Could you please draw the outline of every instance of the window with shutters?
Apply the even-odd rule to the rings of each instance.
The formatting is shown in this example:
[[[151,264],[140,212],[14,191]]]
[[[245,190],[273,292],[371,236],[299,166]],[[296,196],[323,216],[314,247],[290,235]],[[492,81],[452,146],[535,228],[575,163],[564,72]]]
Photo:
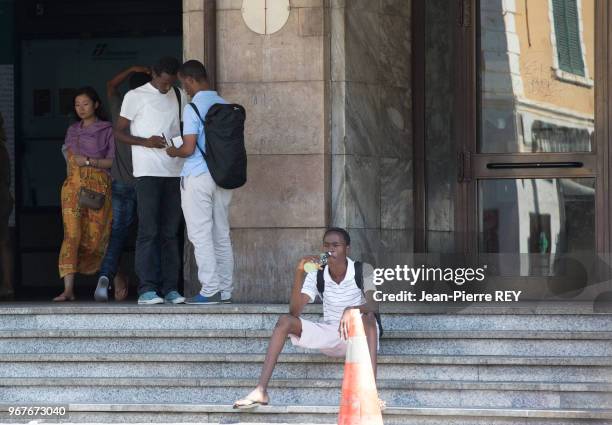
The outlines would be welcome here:
[[[581,45],[579,26],[578,7],[576,0],[553,0],[553,12],[559,68],[565,71],[581,76],[585,76]]]
[[[585,61],[584,44],[582,39],[581,0],[550,0],[551,14],[551,26],[554,56],[554,66],[557,78],[582,85],[592,86],[593,83],[589,76]]]

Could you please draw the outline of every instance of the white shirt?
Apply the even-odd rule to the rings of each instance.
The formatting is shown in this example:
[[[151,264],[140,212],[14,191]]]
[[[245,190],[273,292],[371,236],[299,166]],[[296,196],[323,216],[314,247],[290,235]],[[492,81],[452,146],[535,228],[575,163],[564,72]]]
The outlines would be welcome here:
[[[167,93],[163,94],[150,83],[149,83],[130,91],[125,95],[122,105],[120,115],[131,121],[130,129],[131,135],[137,137],[148,138],[154,135],[170,138],[180,135],[179,106],[174,89],[170,89]],[[171,158],[166,154],[165,149],[147,148],[142,146],[132,145],[133,177],[151,176],[164,177],[179,177],[185,159],[179,158]],[[186,93],[181,90],[181,111],[188,102]]]
[[[365,303],[365,298],[361,289],[359,289],[355,280],[355,272],[354,261],[347,257],[348,266],[346,274],[343,280],[338,285],[331,277],[329,271],[329,267],[325,267],[323,274],[325,285],[324,293],[322,297],[323,303],[324,322],[339,324],[342,315],[346,307],[358,306]],[[314,301],[317,295],[321,296],[317,289],[317,270],[307,274],[301,292],[309,296],[311,304]],[[364,288],[370,288],[366,277],[371,278],[371,273],[366,272],[366,268],[372,268],[368,264],[364,264]]]

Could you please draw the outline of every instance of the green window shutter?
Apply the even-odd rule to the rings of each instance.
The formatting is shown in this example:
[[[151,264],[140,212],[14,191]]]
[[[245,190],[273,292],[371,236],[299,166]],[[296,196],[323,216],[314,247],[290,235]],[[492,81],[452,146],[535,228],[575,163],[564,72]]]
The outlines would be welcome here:
[[[585,76],[584,63],[583,63],[580,39],[577,0],[552,0],[555,31],[559,65],[559,69],[581,76]]]

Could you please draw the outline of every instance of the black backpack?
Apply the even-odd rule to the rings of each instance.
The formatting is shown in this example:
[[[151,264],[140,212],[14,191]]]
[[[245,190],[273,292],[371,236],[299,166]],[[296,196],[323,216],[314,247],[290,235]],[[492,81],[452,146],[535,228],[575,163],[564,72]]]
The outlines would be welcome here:
[[[213,179],[218,186],[227,189],[233,189],[243,186],[247,179],[247,157],[244,136],[244,126],[246,115],[245,108],[237,104],[213,104],[203,119],[194,103],[189,103],[204,125],[206,144],[206,153],[196,144],[203,156]]]
[[[355,275],[355,281],[358,288],[364,293],[363,284],[363,263],[359,261],[354,261]],[[325,288],[324,269],[317,271],[317,289],[321,297],[323,297],[323,293]],[[375,317],[378,325],[379,331],[379,337],[382,337],[384,332],[382,325],[381,317],[379,313],[375,313]],[[365,292],[364,295],[365,298]]]

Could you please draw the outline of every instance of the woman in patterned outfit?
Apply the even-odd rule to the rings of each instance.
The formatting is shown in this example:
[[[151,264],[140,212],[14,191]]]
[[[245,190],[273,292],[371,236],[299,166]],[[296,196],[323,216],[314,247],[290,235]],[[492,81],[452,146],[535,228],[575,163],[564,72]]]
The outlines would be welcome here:
[[[55,298],[54,301],[74,301],[74,283],[75,273],[93,274],[98,271],[108,243],[112,218],[110,169],[112,165],[115,149],[111,123],[107,121],[98,95],[92,87],[85,87],[78,90],[74,98],[75,113],[81,119],[68,128],[63,149],[67,152],[68,174],[62,186],[61,195],[62,214],[64,227],[64,237],[59,258],[59,276],[64,279],[64,292]],[[103,208],[97,210],[80,207],[78,201],[79,191],[83,187],[105,195]]]

